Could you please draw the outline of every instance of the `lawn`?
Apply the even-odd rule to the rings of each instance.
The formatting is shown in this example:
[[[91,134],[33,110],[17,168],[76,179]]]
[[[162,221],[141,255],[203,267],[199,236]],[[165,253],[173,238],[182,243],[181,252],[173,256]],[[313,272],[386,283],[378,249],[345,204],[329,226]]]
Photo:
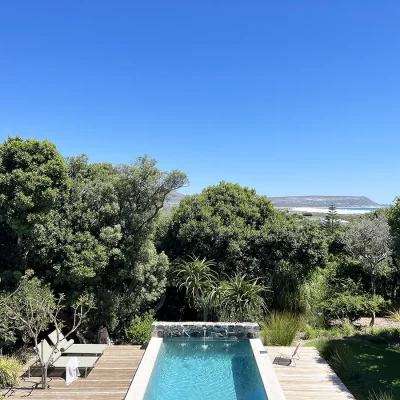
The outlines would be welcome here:
[[[329,342],[329,347],[337,345],[346,347],[352,354],[356,363],[360,366],[359,371],[359,376],[350,378],[338,368],[334,368],[337,374],[350,390],[357,400],[368,400],[369,393],[374,391],[375,393],[388,392],[392,394],[394,399],[400,399],[400,348],[383,344],[376,344],[368,342],[349,340],[334,340]],[[329,353],[329,349],[326,354],[326,348],[320,352],[324,355]],[[321,346],[315,343],[318,349]],[[312,341],[309,345],[313,345]]]

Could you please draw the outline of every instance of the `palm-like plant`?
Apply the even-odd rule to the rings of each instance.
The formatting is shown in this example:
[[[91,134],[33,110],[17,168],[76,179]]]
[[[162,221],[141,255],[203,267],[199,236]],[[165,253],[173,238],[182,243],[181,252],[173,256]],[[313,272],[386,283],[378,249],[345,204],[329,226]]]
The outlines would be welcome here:
[[[222,319],[233,321],[242,321],[251,319],[254,317],[267,310],[262,294],[267,291],[267,288],[259,284],[258,279],[247,279],[246,275],[235,274],[237,275],[228,278],[220,283],[219,287],[210,292],[209,297],[213,299],[220,309]]]
[[[217,276],[211,268],[216,264],[214,262],[194,256],[190,256],[188,261],[183,261],[178,264],[174,270],[175,278],[180,289],[185,288],[189,300],[195,306],[199,304],[203,307],[203,320],[207,322],[208,312],[210,304],[208,293],[214,290],[215,286],[216,286]]]

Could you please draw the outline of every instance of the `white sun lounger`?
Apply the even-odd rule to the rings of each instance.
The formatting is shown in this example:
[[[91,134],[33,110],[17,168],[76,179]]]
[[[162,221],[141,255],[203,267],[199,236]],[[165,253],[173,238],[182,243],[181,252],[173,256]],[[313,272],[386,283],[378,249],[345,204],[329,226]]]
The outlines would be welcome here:
[[[57,369],[61,368],[65,368],[67,364],[73,357],[69,356],[62,356],[61,352],[53,353],[49,366]],[[42,355],[42,359],[45,363],[49,359],[53,350],[46,340],[42,340],[37,348],[38,354]],[[79,362],[79,368],[85,368],[85,378],[87,375],[87,370],[93,368],[97,361],[98,361],[99,357],[77,357]],[[30,373],[31,365],[28,370],[28,377],[30,377]]]
[[[63,354],[68,355],[94,355],[99,356],[103,354],[105,349],[106,345],[102,344],[74,344],[74,340],[67,340],[58,329],[58,334],[59,342],[57,346],[57,351],[59,351]],[[55,346],[57,342],[57,329],[48,335],[49,338],[52,344]]]

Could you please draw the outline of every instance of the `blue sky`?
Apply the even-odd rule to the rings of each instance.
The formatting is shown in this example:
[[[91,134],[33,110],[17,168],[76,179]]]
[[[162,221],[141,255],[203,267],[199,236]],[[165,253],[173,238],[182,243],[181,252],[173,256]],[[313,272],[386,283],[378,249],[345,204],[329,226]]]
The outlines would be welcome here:
[[[400,192],[400,5],[398,1],[341,0],[323,1],[246,1],[204,0],[200,2],[184,1],[24,1],[12,0],[0,4],[0,141],[17,134],[27,138],[46,138],[56,143],[62,154],[68,156],[86,153],[92,162],[103,161],[126,163],[143,154],[156,158],[161,169],[180,169],[189,175],[191,185],[181,192],[192,193],[221,180],[237,182],[270,196],[319,194],[324,195],[365,195],[381,203],[390,203]]]

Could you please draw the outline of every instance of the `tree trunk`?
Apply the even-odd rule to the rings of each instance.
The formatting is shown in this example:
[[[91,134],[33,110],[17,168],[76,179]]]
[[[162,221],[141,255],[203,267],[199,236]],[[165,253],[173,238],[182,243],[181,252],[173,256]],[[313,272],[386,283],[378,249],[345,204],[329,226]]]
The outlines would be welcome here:
[[[44,366],[42,366],[42,388],[43,390],[47,390],[48,389],[47,380],[47,364]]]
[[[157,313],[163,306],[165,302],[166,298],[166,293],[163,293],[161,296],[159,301],[155,308],[155,313]]]
[[[373,275],[371,278],[372,292],[373,298],[375,298],[376,292],[375,283],[375,279]],[[374,309],[372,312],[371,322],[370,320],[370,326],[373,327],[375,323],[376,314]]]

